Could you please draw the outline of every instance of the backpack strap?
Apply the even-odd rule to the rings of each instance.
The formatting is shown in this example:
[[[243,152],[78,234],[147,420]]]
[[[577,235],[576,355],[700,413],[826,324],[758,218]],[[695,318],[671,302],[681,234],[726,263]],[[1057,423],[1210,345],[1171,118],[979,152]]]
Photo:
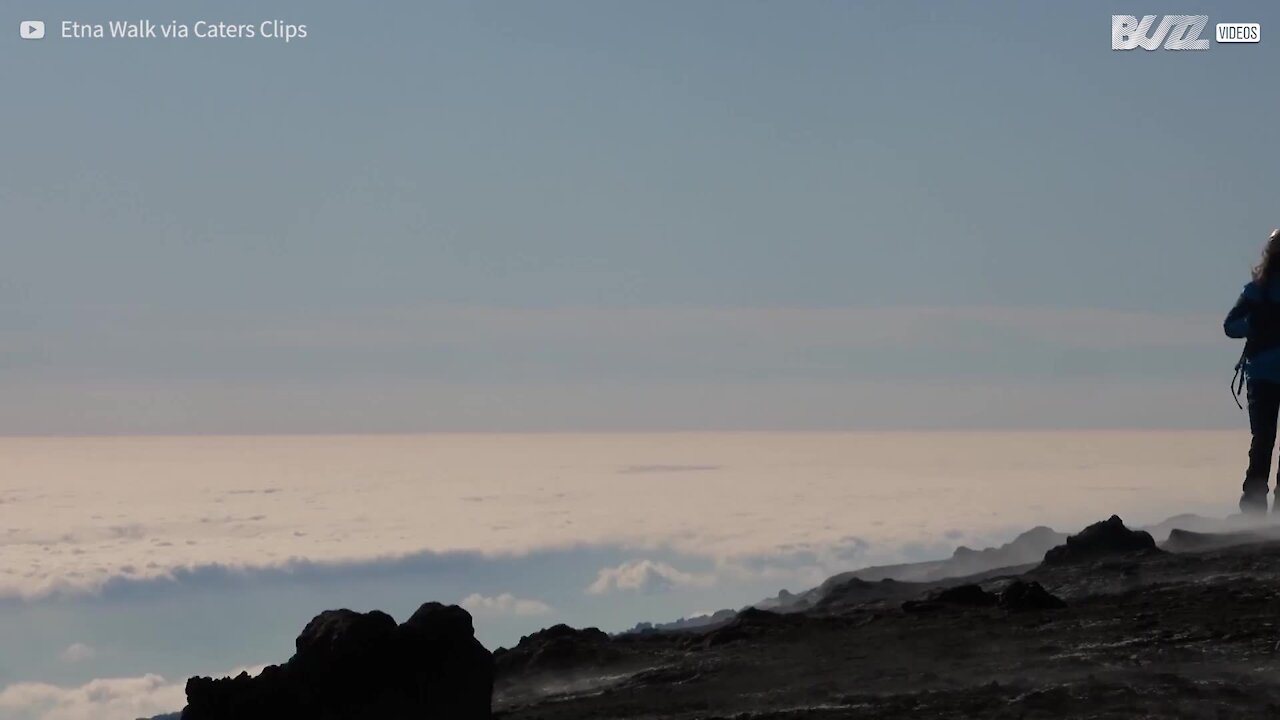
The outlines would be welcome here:
[[[1229,387],[1232,391],[1233,400],[1242,411],[1244,407],[1239,398],[1244,390],[1247,375],[1245,369],[1247,363],[1249,351],[1249,342],[1246,337],[1245,347],[1234,369],[1235,371]],[[1268,287],[1258,285],[1259,294],[1258,303],[1267,303]]]
[[[1233,399],[1239,408],[1243,410],[1244,408],[1239,399],[1240,395],[1244,388],[1246,378],[1244,370],[1246,362],[1246,356],[1243,352],[1235,367],[1235,371],[1230,386],[1232,390]]]

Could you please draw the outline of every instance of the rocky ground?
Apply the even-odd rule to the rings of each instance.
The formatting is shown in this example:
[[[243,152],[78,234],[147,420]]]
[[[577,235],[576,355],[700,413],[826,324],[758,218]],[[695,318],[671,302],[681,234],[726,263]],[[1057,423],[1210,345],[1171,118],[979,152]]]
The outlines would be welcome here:
[[[517,648],[496,653],[495,716],[505,720],[629,718],[835,719],[840,718],[1228,718],[1280,716],[1280,543],[1270,533],[1202,534],[1175,531],[1159,550],[1149,534],[1130,531],[1116,517],[1073,538],[1038,564],[967,578],[918,583],[853,579],[832,585],[810,608],[784,614],[750,609],[725,625],[689,631],[641,634],[610,638],[600,633],[559,627],[525,638]]]
[[[491,655],[474,638],[471,617],[461,608],[428,603],[401,625],[381,612],[327,611],[305,626],[292,659],[255,677],[189,680],[184,720],[245,720],[302,717],[338,720],[478,720],[492,716],[503,720],[694,719],[776,720],[1014,718],[1280,718],[1280,525],[1234,527],[1192,518],[1174,519],[1147,532],[1130,530],[1114,516],[1068,538],[1039,527],[1004,547],[978,553],[962,549],[949,561],[844,573],[807,592],[780,594],[742,612],[720,612],[701,626],[675,625],[612,637],[596,629],[547,628]],[[981,571],[967,576],[946,577],[957,569]]]

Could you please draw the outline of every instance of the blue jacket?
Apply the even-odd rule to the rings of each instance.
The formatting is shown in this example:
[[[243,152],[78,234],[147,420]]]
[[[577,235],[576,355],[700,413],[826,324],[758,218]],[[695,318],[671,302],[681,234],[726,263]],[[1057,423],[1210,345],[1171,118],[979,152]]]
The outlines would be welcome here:
[[[1224,330],[1227,336],[1233,338],[1246,338],[1249,333],[1249,315],[1251,306],[1263,299],[1262,295],[1263,291],[1254,281],[1245,285],[1239,298],[1224,320]],[[1245,363],[1244,370],[1248,378],[1265,381],[1280,383],[1280,347],[1260,351]],[[1280,283],[1273,283],[1267,290],[1267,301],[1280,304]]]

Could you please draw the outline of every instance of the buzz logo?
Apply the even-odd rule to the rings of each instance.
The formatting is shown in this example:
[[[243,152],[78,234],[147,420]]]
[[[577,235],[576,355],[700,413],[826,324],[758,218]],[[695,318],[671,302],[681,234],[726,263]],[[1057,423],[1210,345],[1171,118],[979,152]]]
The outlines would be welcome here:
[[[1201,37],[1208,22],[1208,15],[1168,15],[1164,16],[1146,15],[1140,19],[1131,15],[1112,15],[1112,50],[1132,50],[1138,48],[1151,51],[1163,48],[1169,50],[1209,50],[1210,41]]]

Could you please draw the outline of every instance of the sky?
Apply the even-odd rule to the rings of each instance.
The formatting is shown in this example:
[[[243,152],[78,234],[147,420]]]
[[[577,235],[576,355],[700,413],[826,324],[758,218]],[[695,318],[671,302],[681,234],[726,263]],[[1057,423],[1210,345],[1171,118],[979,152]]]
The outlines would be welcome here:
[[[1234,3],[1231,18],[1205,3],[1126,9],[1113,4],[782,2],[221,3],[216,9],[161,2],[9,3],[4,17],[91,22],[119,18],[255,21],[272,17],[309,26],[308,38],[288,44],[263,40],[0,40],[9,142],[0,146],[0,434],[1241,426],[1225,387],[1238,350],[1221,336],[1220,322],[1277,218],[1273,212],[1278,102],[1257,79],[1274,63],[1274,44],[1216,45],[1206,52],[1116,52],[1109,49],[1109,16],[1118,12],[1209,12],[1211,19],[1266,23],[1280,12],[1265,3]]]

